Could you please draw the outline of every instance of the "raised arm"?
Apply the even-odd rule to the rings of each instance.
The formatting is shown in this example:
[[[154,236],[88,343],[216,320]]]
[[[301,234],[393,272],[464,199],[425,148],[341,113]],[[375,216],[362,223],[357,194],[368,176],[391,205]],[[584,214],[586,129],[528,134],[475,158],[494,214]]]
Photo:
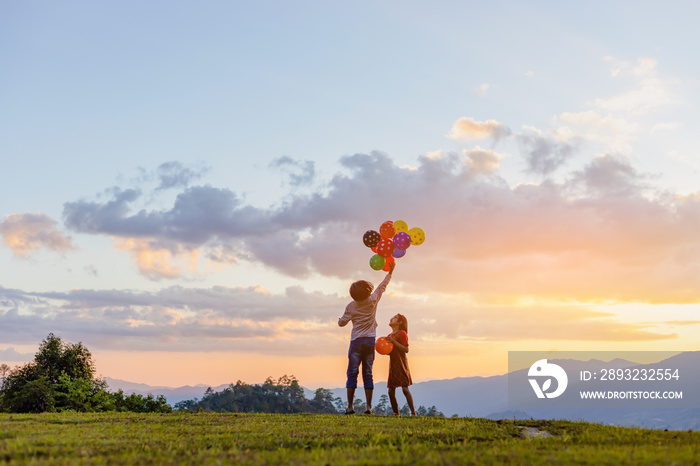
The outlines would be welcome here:
[[[384,279],[377,287],[372,294],[374,295],[378,301],[380,299],[392,277],[393,271],[396,263],[390,265],[390,269]]]

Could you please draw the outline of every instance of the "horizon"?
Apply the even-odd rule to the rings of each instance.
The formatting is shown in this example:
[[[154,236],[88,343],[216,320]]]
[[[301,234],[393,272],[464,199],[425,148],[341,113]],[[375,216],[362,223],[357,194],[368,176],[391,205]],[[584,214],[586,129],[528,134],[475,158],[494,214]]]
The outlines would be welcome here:
[[[393,0],[347,4],[215,2],[156,2],[29,4],[0,5],[0,51],[9,71],[0,75],[0,159],[8,170],[0,189],[0,362],[12,366],[29,360],[50,331],[68,342],[83,342],[93,354],[99,374],[154,386],[183,386],[192,380],[215,387],[239,379],[248,383],[291,374],[311,386],[344,385],[350,329],[336,324],[349,300],[348,285],[362,278],[379,284],[385,273],[372,270],[362,234],[398,219],[425,230],[425,243],[408,247],[379,306],[377,336],[388,334],[389,317],[401,311],[409,320],[409,363],[414,380],[437,380],[507,372],[508,351],[693,351],[700,336],[700,189],[698,185],[700,72],[691,47],[700,37],[694,23],[696,3],[666,5],[621,1],[577,5],[530,2],[407,4]],[[389,359],[376,355],[374,382],[386,380]]]
[[[553,358],[548,360],[553,362],[564,361],[575,361],[587,363],[596,363],[600,362],[609,363],[619,360],[637,365],[646,365],[660,363],[681,354],[695,353],[699,353],[700,351],[670,352],[637,351],[633,352],[602,352],[608,354],[604,358],[600,353],[589,359],[578,359],[574,357],[576,352],[566,352]],[[447,378],[414,379],[414,384],[418,384],[426,382],[432,382],[449,381],[464,378],[489,378],[493,377],[506,376],[513,372],[526,370],[528,367],[514,368],[509,367],[505,373],[487,374],[478,374],[467,376],[458,376]],[[114,378],[107,376],[100,376],[106,379],[109,378],[121,382],[125,382],[130,384],[145,385],[152,388],[159,388],[176,389],[186,387],[212,387],[212,388],[235,383],[234,381],[214,385],[201,383],[192,383],[179,386],[155,386],[147,384]],[[341,389],[346,387],[336,387],[320,385],[305,385],[302,380],[297,379],[301,387],[311,390],[315,390],[319,388],[332,389]],[[263,384],[264,380],[251,382],[242,380],[242,382],[252,385]],[[295,378],[294,374],[282,374]],[[280,377],[272,377],[275,381]],[[582,353],[590,353],[586,351]]]

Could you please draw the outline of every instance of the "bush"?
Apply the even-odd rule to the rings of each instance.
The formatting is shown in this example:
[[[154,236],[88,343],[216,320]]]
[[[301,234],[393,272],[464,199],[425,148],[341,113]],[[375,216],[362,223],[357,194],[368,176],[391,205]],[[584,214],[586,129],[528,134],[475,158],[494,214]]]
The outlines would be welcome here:
[[[151,413],[167,413],[172,412],[172,408],[167,402],[166,398],[162,395],[155,397],[150,393],[146,396],[134,394],[126,395],[121,389],[111,394],[111,411],[126,412]]]
[[[54,411],[55,402],[54,397],[54,391],[48,382],[47,377],[41,377],[37,379],[29,381],[22,386],[21,389],[8,390],[8,391],[3,390],[3,407],[5,411],[20,413],[37,413],[50,411]]]
[[[56,407],[56,411],[74,411],[83,412],[104,411],[109,410],[111,401],[109,393],[105,390],[106,384],[100,380],[91,380],[83,378],[72,378],[64,373],[59,377],[59,382],[53,385],[55,391]]]

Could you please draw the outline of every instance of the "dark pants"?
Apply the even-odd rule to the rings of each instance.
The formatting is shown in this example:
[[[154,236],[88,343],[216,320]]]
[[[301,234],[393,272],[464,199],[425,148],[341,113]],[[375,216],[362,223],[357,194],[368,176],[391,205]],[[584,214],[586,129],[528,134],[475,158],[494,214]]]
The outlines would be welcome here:
[[[375,337],[363,337],[351,341],[348,354],[348,363],[346,388],[356,388],[360,364],[362,364],[362,376],[365,389],[373,389],[372,365],[375,357]]]

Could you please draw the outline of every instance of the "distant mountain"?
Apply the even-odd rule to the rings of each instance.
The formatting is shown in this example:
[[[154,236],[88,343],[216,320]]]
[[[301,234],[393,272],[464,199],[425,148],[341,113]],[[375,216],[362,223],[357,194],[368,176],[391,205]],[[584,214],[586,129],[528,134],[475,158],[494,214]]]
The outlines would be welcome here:
[[[411,392],[416,406],[435,407],[449,417],[453,415],[499,419],[569,419],[616,425],[672,429],[700,429],[700,409],[652,409],[648,408],[630,409],[623,408],[593,409],[510,409],[508,405],[508,374],[488,377],[468,377],[420,382],[411,386]],[[208,386],[203,384],[175,388],[169,387],[157,387],[106,378],[111,390],[123,389],[125,393],[164,395],[171,405],[184,400],[202,397]],[[667,359],[668,367],[678,368],[683,377],[685,397],[697,397],[700,393],[700,352],[685,352]],[[609,362],[595,361],[566,361],[577,370],[592,370],[604,368],[646,367],[635,363],[618,359]],[[373,402],[377,403],[382,395],[387,393],[386,382],[375,383]],[[346,398],[346,388],[330,389],[334,397]],[[354,395],[364,400],[364,394],[361,383]],[[401,407],[406,401],[399,389],[396,394]],[[307,398],[313,398],[314,390],[304,389]],[[221,391],[229,385],[225,384],[211,388],[215,391]],[[570,386],[577,390],[577,381],[570,381]]]
[[[178,402],[195,398],[201,399],[209,385],[201,384],[193,386],[182,386],[177,388],[160,386],[151,386],[146,384],[134,383],[122,380],[105,377],[107,383],[110,391],[116,391],[121,389],[127,394],[131,394],[146,395],[151,394],[155,396],[162,395],[166,398],[169,404],[173,405]],[[225,384],[211,388],[215,391],[221,391],[230,384]]]
[[[448,417],[454,414],[461,416],[483,417],[495,411],[507,409],[507,375],[487,377],[470,377],[428,381],[416,383],[410,387],[416,408],[421,405],[427,408],[434,406]],[[375,383],[373,399],[373,404],[377,403],[382,394],[388,394],[386,382]],[[346,389],[343,387],[330,390],[334,396],[346,400]],[[402,390],[397,390],[397,397],[400,407],[406,402]],[[364,391],[360,382],[355,396],[364,400]]]

